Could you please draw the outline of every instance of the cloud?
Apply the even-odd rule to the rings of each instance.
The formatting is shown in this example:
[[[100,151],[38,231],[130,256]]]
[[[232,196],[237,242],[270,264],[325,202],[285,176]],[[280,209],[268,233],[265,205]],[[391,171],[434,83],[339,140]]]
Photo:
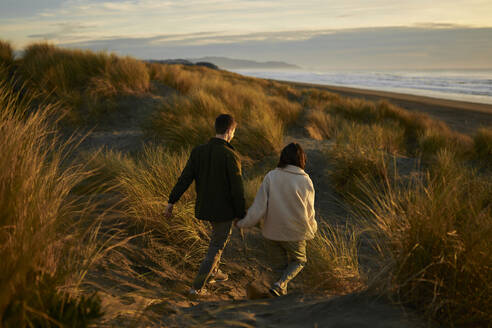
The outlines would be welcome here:
[[[240,34],[230,34],[223,32],[206,32],[182,34],[166,34],[145,38],[108,38],[76,43],[67,43],[63,46],[89,48],[95,50],[107,50],[147,59],[188,58],[207,56],[225,56],[237,58],[259,60],[280,60],[312,68],[466,68],[491,67],[492,49],[492,28],[475,28],[453,25],[445,28],[441,26],[425,27],[420,26],[349,29],[341,30],[303,30],[283,32],[264,32]]]
[[[74,41],[120,37],[124,38],[151,37],[168,34],[186,34],[209,31],[222,36],[230,35],[234,36],[258,33],[254,38],[258,40],[270,37],[262,35],[263,31],[273,32],[346,29],[350,28],[406,26],[431,22],[437,27],[443,28],[450,24],[458,24],[474,26],[491,25],[492,3],[488,0],[436,0],[431,2],[424,0],[401,1],[383,0],[368,1],[364,0],[306,0],[301,2],[297,0],[124,0],[8,0],[0,2],[0,28],[7,38],[12,38],[26,44],[34,36],[47,37],[56,36],[55,42],[69,42],[72,36]],[[85,30],[80,33],[75,30],[64,31],[56,27],[54,23],[67,23],[93,26],[93,30]],[[234,42],[230,37],[217,40],[194,39],[189,37],[190,44]],[[278,36],[284,39],[288,36]]]
[[[264,32],[240,34],[241,33],[229,34],[225,32],[205,32],[181,34],[168,34],[160,35],[144,38],[107,38],[96,40],[89,40],[86,42],[63,43],[64,46],[73,46],[75,45],[87,47],[99,46],[103,45],[108,46],[112,44],[119,44],[131,42],[131,43],[149,46],[191,46],[202,45],[225,44],[231,44],[249,42],[268,42],[272,43],[279,42],[299,41],[311,39],[311,38],[336,33],[336,30],[329,30],[313,31],[310,30],[306,31],[294,31],[272,32]]]
[[[74,42],[73,40],[82,39],[87,39],[89,36],[80,36],[83,35],[84,31],[89,31],[95,27],[95,26],[78,23],[61,22],[51,24],[54,30],[51,32],[34,34],[28,35],[28,38],[36,39],[51,40],[57,40],[61,42],[65,42],[69,41]]]
[[[427,22],[423,23],[417,23],[413,25],[415,27],[433,29],[442,29],[457,28],[470,27],[470,28],[473,26],[468,25],[464,25],[449,23],[432,23]]]

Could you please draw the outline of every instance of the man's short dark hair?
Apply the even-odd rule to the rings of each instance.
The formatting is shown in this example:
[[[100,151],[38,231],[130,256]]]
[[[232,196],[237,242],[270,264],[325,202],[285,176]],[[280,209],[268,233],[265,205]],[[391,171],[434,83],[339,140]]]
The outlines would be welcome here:
[[[307,156],[302,148],[299,144],[294,142],[289,144],[283,149],[281,153],[280,160],[277,166],[283,168],[289,165],[294,165],[299,167],[303,169],[305,168]]]
[[[216,133],[221,135],[225,134],[227,130],[236,125],[236,123],[234,119],[231,115],[227,114],[220,114],[216,119],[215,123],[215,127]]]

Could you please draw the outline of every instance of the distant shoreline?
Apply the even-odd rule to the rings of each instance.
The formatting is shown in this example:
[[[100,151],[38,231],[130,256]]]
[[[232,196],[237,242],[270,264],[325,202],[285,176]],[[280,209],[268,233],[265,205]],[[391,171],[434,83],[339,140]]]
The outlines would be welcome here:
[[[280,80],[266,79],[269,80],[284,83],[297,88],[314,88],[336,93],[348,97],[361,98],[372,101],[387,100],[392,103],[408,110],[414,110],[424,112],[447,123],[452,128],[462,133],[471,134],[478,128],[484,126],[492,127],[492,104],[487,104],[445,99],[392,92],[364,89],[309,83]]]

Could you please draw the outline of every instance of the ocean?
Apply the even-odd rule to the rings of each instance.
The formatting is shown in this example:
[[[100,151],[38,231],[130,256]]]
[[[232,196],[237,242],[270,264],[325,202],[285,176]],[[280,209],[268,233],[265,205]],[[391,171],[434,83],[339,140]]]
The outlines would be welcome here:
[[[492,104],[492,69],[488,70],[413,70],[391,71],[387,70],[375,71],[316,71],[294,70],[266,70],[238,69],[233,71],[243,75],[262,78],[319,84],[351,87],[365,89],[394,92],[445,99],[455,100],[479,103]]]

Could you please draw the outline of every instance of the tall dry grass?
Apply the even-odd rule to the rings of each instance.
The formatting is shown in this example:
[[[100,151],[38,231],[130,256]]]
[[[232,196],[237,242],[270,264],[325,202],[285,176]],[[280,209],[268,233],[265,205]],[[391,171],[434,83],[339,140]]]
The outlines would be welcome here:
[[[287,99],[291,101],[300,103],[302,106],[301,99],[302,95],[302,91],[290,85],[283,83],[273,81],[269,81],[269,85],[272,95],[276,95]]]
[[[305,129],[308,135],[312,138],[318,140],[330,139],[336,136],[337,131],[340,123],[337,121],[337,117],[327,113],[321,109],[313,109],[308,112],[306,117],[306,121]]]
[[[301,92],[303,105],[308,109],[322,110],[332,103],[340,100],[342,98],[338,95],[330,92],[324,91],[317,89],[312,88],[310,89],[305,89]]]
[[[14,49],[10,43],[6,41],[0,40],[0,80],[4,88],[8,88],[12,90],[21,90],[21,81],[19,81],[15,73],[16,69],[16,65],[14,53]]]
[[[150,76],[145,63],[129,57],[121,58],[115,55],[102,52],[96,53],[90,51],[74,50],[59,48],[47,43],[36,43],[27,46],[18,64],[21,75],[31,89],[53,101],[60,102],[68,109],[66,113],[68,119],[74,123],[80,123],[84,121],[86,111],[91,119],[111,107],[111,101],[116,95],[135,94],[142,94],[150,88]]]
[[[213,96],[209,96],[201,92],[197,92],[189,97],[175,95],[165,103],[162,106],[155,116],[150,122],[148,129],[149,134],[157,136],[165,141],[171,147],[175,149],[186,148],[206,142],[210,137],[214,135],[213,121],[209,122],[210,117],[216,116],[224,110],[222,103]]]
[[[339,129],[343,129],[344,125],[351,122],[356,124],[360,127],[366,125],[372,128],[376,125],[381,127],[380,134],[386,138],[385,142],[378,144],[384,147],[390,146],[389,152],[421,157],[425,160],[432,160],[440,150],[445,149],[455,152],[458,157],[469,158],[472,153],[473,143],[470,137],[451,130],[447,125],[440,121],[431,118],[426,114],[408,111],[393,105],[385,101],[373,102],[360,99],[343,98],[324,91],[316,90],[305,91],[305,105],[313,109],[308,113],[305,127],[308,133],[312,138],[320,140],[333,138]]]
[[[209,238],[209,228],[205,222],[196,219],[194,215],[194,191],[192,187],[182,197],[179,203],[175,206],[173,219],[165,219],[163,215],[167,203],[167,199],[187,160],[188,151],[170,152],[159,146],[146,146],[136,158],[113,151],[100,152],[94,159],[93,164],[97,175],[92,185],[109,184],[120,194],[120,204],[123,214],[132,221],[138,232],[150,232],[159,242],[164,251],[160,255],[161,259],[168,265],[175,267],[184,266],[189,269],[198,263],[206,248]]]
[[[0,66],[7,67],[13,64],[14,60],[14,52],[13,48],[9,42],[2,40],[0,40]]]
[[[166,85],[171,87],[177,91],[182,94],[187,94],[200,85],[201,74],[194,74],[191,72],[186,70],[183,65],[165,65],[154,63],[149,65],[149,69],[152,80],[156,80]]]
[[[487,128],[483,127],[483,128],[478,129],[476,133],[473,138],[473,145],[475,157],[477,159],[487,167],[492,169],[492,128]]]
[[[216,116],[221,113],[231,113],[239,123],[237,137],[233,142],[241,153],[253,159],[258,159],[273,153],[277,153],[283,145],[283,135],[285,128],[296,121],[302,109],[300,105],[278,95],[291,91],[282,90],[275,93],[257,83],[249,84],[233,75],[201,67],[193,68],[176,65],[160,65],[152,64],[151,69],[153,78],[176,89],[178,93],[163,105],[149,126],[148,132],[152,135],[162,139],[170,146],[174,148],[188,147],[207,142],[208,138],[214,135],[213,125]]]
[[[379,242],[380,260],[385,263],[384,270],[379,276],[388,289],[402,302],[416,307],[430,316],[447,325],[456,326],[480,326],[489,324],[492,318],[490,311],[492,283],[491,264],[492,227],[492,181],[489,176],[479,176],[472,170],[456,159],[453,153],[443,150],[438,153],[437,160],[427,173],[417,176],[404,185],[395,185],[387,182],[382,190],[381,184],[370,180],[361,183],[365,196],[358,206],[373,227],[374,237]]]
[[[358,197],[362,197],[360,182],[369,179],[375,179],[379,181],[384,181],[391,178],[393,162],[392,157],[400,151],[402,142],[402,134],[399,130],[382,126],[378,124],[366,125],[351,122],[349,123],[343,122],[339,126],[334,144],[326,153],[327,158],[331,165],[329,172],[330,180],[335,188],[345,200],[350,202]]]
[[[78,219],[90,214],[92,208],[91,204],[73,198],[71,192],[75,185],[90,173],[81,166],[69,163],[67,157],[71,142],[61,142],[54,133],[50,113],[56,112],[56,108],[49,107],[33,111],[25,97],[21,100],[4,81],[0,81],[0,151],[3,155],[0,160],[0,263],[0,290],[0,322],[6,326],[16,326],[47,327],[65,325],[77,327],[84,326],[91,320],[101,315],[99,302],[96,297],[86,296],[75,298],[59,290],[72,275],[77,273],[80,268],[78,263],[69,261],[70,255],[78,246],[79,234],[72,232]]]
[[[308,257],[308,263],[302,275],[304,283],[308,290],[316,292],[325,291],[329,291],[333,293],[346,294],[362,288],[365,284],[365,280],[359,266],[359,237],[360,233],[357,227],[348,225],[344,226],[334,226],[327,224],[324,220],[320,220],[319,228],[313,240],[308,241],[307,247]]]

